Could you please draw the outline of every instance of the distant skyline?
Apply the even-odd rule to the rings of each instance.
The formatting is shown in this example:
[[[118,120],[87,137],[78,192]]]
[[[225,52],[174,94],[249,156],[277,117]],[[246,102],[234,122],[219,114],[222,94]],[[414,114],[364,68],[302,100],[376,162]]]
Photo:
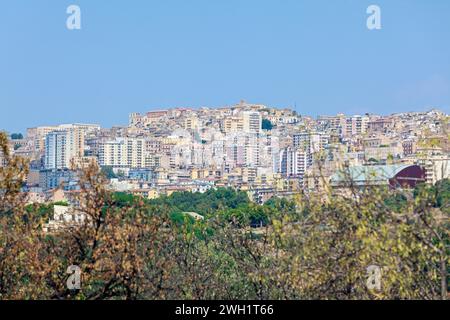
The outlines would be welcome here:
[[[105,127],[127,124],[129,113],[176,107],[218,107],[237,103],[241,100],[281,108],[297,106],[296,111],[303,115],[376,113],[386,114],[435,108],[450,113],[450,1],[446,0],[282,0],[229,0],[215,1],[205,0],[127,1],[121,0],[99,1],[77,0],[16,0],[3,3],[0,9],[0,111],[0,130],[24,133],[27,127],[76,122],[100,124]],[[366,26],[366,8],[372,4],[380,5],[382,14],[382,30],[369,31]],[[66,27],[66,9],[71,3],[81,7],[82,29],[70,31]]]

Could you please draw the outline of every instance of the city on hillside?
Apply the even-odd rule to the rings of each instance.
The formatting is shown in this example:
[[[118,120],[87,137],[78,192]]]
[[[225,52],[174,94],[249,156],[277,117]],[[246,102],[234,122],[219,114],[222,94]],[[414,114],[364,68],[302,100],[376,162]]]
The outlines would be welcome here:
[[[311,300],[450,300],[450,0],[368,1],[180,0],[164,1],[50,1],[2,1],[0,13],[0,110],[0,264],[0,309],[4,311],[2,300],[107,300],[109,306],[96,308],[104,319],[106,310],[128,317],[141,306],[146,317],[161,319],[289,319],[310,305],[315,314],[329,312],[336,318],[340,305],[320,308]],[[69,311],[93,317],[92,310],[84,312],[82,303]],[[61,315],[45,307],[33,314]],[[343,306],[341,315],[362,315]],[[149,300],[128,306],[118,300]],[[29,310],[10,303],[12,313]],[[368,309],[364,313],[382,312],[382,308]],[[412,303],[403,309],[415,314]],[[426,311],[440,311],[435,305]]]
[[[413,188],[419,183],[434,184],[438,181],[450,177],[449,115],[436,109],[425,112],[411,112],[386,115],[367,114],[359,115],[330,115],[314,118],[300,114],[288,108],[280,109],[242,101],[235,106],[217,108],[177,108],[129,114],[129,125],[106,128],[93,124],[66,124],[29,128],[25,135],[18,133],[9,134],[11,153],[29,159],[30,168],[24,189],[28,195],[28,203],[67,201],[72,193],[79,189],[77,170],[95,162],[108,178],[108,188],[114,191],[129,193],[151,199],[181,191],[200,193],[222,187],[230,187],[247,193],[252,202],[262,204],[274,197],[289,198],[299,192],[320,191],[326,183],[337,189],[345,189],[346,185],[342,173],[346,171],[358,186],[385,185],[391,188]]]

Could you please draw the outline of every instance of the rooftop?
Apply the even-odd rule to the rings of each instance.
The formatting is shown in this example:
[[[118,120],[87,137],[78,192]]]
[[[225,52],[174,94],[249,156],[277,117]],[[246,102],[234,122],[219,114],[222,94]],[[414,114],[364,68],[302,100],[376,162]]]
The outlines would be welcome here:
[[[337,184],[345,182],[349,179],[353,181],[354,184],[359,185],[364,185],[370,180],[371,184],[384,183],[390,179],[394,178],[398,174],[403,170],[409,167],[411,165],[379,165],[375,166],[360,166],[350,167],[345,170],[341,170],[336,172],[331,178],[331,184]]]

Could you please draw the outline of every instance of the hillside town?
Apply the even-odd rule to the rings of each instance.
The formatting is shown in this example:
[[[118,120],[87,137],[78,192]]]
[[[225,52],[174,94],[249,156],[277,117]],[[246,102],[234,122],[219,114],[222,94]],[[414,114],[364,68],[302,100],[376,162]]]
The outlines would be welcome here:
[[[384,115],[367,114],[359,115],[330,115],[314,118],[300,114],[290,109],[279,109],[242,101],[237,105],[218,108],[176,108],[129,114],[129,125],[106,128],[93,124],[66,124],[28,128],[25,136],[12,133],[9,145],[13,154],[30,159],[30,170],[25,188],[29,203],[40,203],[62,201],[79,189],[77,170],[94,162],[98,164],[108,178],[111,190],[129,193],[151,199],[181,191],[204,193],[211,188],[228,187],[247,192],[252,201],[261,204],[273,197],[289,197],[299,192],[319,191],[328,183],[334,188],[346,188],[342,173],[347,172],[357,185],[385,185],[394,188],[414,187],[418,183],[432,184],[450,176],[449,114],[434,109],[426,112],[413,112]]]

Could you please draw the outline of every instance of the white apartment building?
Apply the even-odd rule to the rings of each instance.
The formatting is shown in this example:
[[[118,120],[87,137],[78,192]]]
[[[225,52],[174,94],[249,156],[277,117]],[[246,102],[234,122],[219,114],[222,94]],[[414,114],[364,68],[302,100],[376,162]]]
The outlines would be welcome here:
[[[288,147],[280,151],[280,157],[279,172],[285,177],[292,177],[294,176],[303,177],[306,171],[310,165],[308,163],[308,156],[306,152],[300,148],[296,148]]]
[[[243,131],[249,133],[260,133],[262,128],[262,117],[260,113],[255,111],[245,111],[242,113],[243,125]]]
[[[226,136],[225,145],[226,163],[232,168],[237,166],[240,167],[255,167],[260,165],[260,150],[259,139],[256,134],[249,134],[240,132],[242,133],[230,134]]]
[[[277,136],[267,135],[260,135],[259,140],[259,166],[265,168],[273,173],[279,171],[279,156],[280,152],[279,139]]]
[[[301,132],[293,136],[293,143],[294,149],[299,149],[303,150],[306,154],[307,159],[308,163],[308,166],[311,166],[313,162],[313,158],[314,154],[321,152],[327,149],[329,145],[330,141],[330,135],[320,132]]]
[[[293,144],[295,148],[301,148],[310,153],[316,153],[324,150],[329,145],[330,135],[320,132],[302,132],[294,135],[293,138]]]
[[[99,142],[99,162],[100,166],[110,166],[116,168],[145,168],[147,163],[151,163],[151,161],[146,161],[145,140],[138,138],[117,138],[114,140]]]
[[[70,129],[54,131],[47,134],[45,140],[45,146],[44,163],[45,169],[49,170],[64,169],[71,168],[71,161],[84,155],[84,131],[78,128],[68,128]]]

